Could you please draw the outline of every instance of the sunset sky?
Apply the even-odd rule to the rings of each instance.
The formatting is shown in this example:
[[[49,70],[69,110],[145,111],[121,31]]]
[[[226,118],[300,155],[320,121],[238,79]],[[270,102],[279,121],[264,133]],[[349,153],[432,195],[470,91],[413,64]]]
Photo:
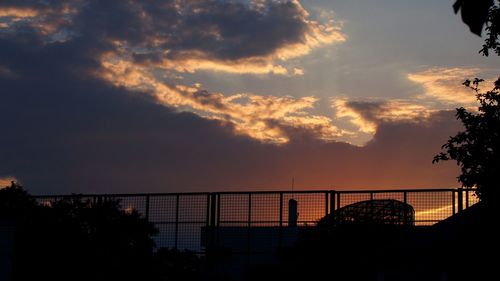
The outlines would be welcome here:
[[[484,89],[488,89],[499,73],[500,59],[496,56],[484,57],[479,54],[483,39],[471,33],[452,9],[453,1],[365,0],[242,1],[174,0],[130,1],[116,0],[1,0],[0,8],[0,185],[16,179],[34,194],[84,192],[163,192],[288,189],[293,176],[296,189],[373,189],[458,187],[455,163],[431,164],[432,159],[446,139],[462,129],[454,117],[454,108],[461,106],[472,108],[476,105],[473,94],[460,85],[464,79],[478,77],[485,79]]]

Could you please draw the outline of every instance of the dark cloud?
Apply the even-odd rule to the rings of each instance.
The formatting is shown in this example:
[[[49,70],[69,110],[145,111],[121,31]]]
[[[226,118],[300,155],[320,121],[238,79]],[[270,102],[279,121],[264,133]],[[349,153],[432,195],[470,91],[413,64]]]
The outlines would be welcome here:
[[[334,187],[432,187],[454,184],[455,167],[448,165],[435,167],[430,164],[433,155],[447,136],[455,132],[457,125],[452,117],[437,116],[424,124],[394,123],[380,126],[373,141],[363,148],[336,142],[325,143],[309,136],[307,131],[290,128],[280,128],[295,136],[289,144],[279,146],[261,143],[249,138],[235,135],[230,125],[201,118],[189,113],[178,113],[162,105],[148,95],[137,95],[125,89],[110,84],[93,75],[101,66],[99,56],[114,48],[110,38],[117,37],[142,42],[150,27],[146,25],[132,26],[138,19],[134,9],[149,9],[141,2],[117,1],[111,13],[111,1],[87,1],[71,24],[79,26],[80,35],[64,41],[48,43],[43,35],[27,26],[23,32],[0,34],[0,127],[3,133],[0,139],[0,177],[16,177],[34,193],[107,192],[156,192],[260,188],[287,188],[291,177],[296,176],[298,188],[315,187],[329,188]],[[243,20],[252,15],[261,17],[263,29],[268,15],[285,19],[295,11],[293,5],[281,15],[274,11],[254,11],[235,4],[231,9],[240,13]],[[236,37],[234,47],[253,36],[240,38],[229,29],[223,32],[225,39]],[[226,13],[212,11],[215,2],[200,1],[192,4],[206,7],[216,15]],[[191,46],[185,41],[190,35],[169,34],[167,28],[166,36],[180,36],[179,45]],[[264,54],[266,50],[257,48],[242,55]],[[286,34],[285,39],[277,37],[278,42],[300,40]],[[229,20],[218,22],[215,16],[214,24],[227,25]],[[199,92],[197,98],[206,99],[208,94]],[[82,26],[93,19],[97,20],[95,25]],[[162,8],[152,11],[148,12],[163,15]],[[212,55],[216,56],[223,51],[215,48]],[[23,6],[39,1],[22,1]],[[177,20],[174,15],[165,21]],[[127,20],[129,27],[121,27]],[[168,0],[164,9],[168,11]]]
[[[0,2],[0,8],[17,8],[32,9],[40,13],[31,21],[38,21],[42,27],[57,24],[57,28],[69,32],[76,37],[83,37],[87,40],[96,41],[120,41],[135,54],[135,58],[142,61],[164,58],[175,60],[197,57],[218,60],[235,60],[267,56],[288,45],[293,44],[305,43],[306,37],[313,27],[306,21],[307,15],[301,5],[293,1],[271,1],[260,7],[247,3],[236,1],[175,1],[171,0],[137,1],[110,0],[104,1],[90,0],[86,1],[45,1],[25,0]]]
[[[232,139],[236,143],[250,141],[231,137],[231,131],[213,122],[203,120],[191,114],[178,114],[144,96],[132,94],[110,86],[81,72],[72,72],[54,56],[51,60],[40,60],[39,54],[50,54],[57,51],[57,46],[37,47],[17,48],[15,70],[23,75],[23,79],[0,79],[0,110],[2,114],[0,125],[5,133],[0,142],[0,176],[13,175],[35,190],[41,191],[88,190],[96,191],[109,189],[140,190],[148,185],[157,188],[167,185],[169,178],[179,172],[178,177],[191,171],[191,162],[201,164],[196,158],[200,151],[210,150],[225,139]],[[6,52],[2,41],[0,62],[15,54]],[[81,57],[81,64],[76,60],[71,61],[72,66],[78,69],[86,65],[86,60]],[[66,61],[65,52],[60,52],[59,60]],[[34,60],[39,67],[29,67]],[[214,153],[220,153],[222,149],[213,149]]]
[[[187,50],[200,51],[211,57],[233,60],[235,59],[269,55],[281,47],[294,43],[304,43],[305,35],[308,31],[308,24],[304,21],[305,17],[299,5],[289,1],[267,3],[263,9],[257,9],[241,2],[215,1],[194,1],[186,6],[177,22],[179,33],[172,36],[172,43],[167,42],[167,46],[172,48],[172,57],[183,53]]]
[[[226,109],[226,105],[220,100],[220,96],[217,95],[209,92],[205,90],[198,90],[192,94],[193,99],[197,101],[198,103],[216,108],[217,109]]]
[[[372,142],[362,148],[343,143],[326,143],[307,137],[307,133],[300,132],[303,136],[284,146],[264,144],[234,135],[231,129],[212,121],[205,120],[188,113],[175,113],[142,95],[136,95],[94,79],[66,70],[72,67],[57,62],[56,55],[50,60],[37,60],[49,64],[32,70],[28,62],[36,59],[39,53],[27,47],[13,66],[15,72],[31,74],[21,79],[2,79],[0,84],[2,117],[0,123],[5,133],[0,140],[0,176],[16,176],[34,193],[184,191],[253,188],[287,188],[290,177],[295,176],[298,188],[315,187],[368,187],[373,188],[396,187],[424,187],[447,186],[454,183],[454,168],[450,166],[431,166],[430,160],[448,134],[453,134],[457,126],[451,114],[438,116],[427,124],[395,124],[381,126]],[[58,46],[40,48],[43,54],[55,53]],[[93,65],[82,58],[81,65]],[[61,52],[60,60],[66,60],[65,52]],[[5,56],[13,55],[1,52]]]
[[[46,0],[42,1],[36,0],[3,0],[0,7],[17,8],[29,8],[47,10],[60,10],[71,1],[67,0]],[[75,4],[76,3],[81,1],[75,0]]]
[[[379,116],[380,116],[384,106],[387,102],[381,101],[372,102],[362,101],[350,101],[345,105],[347,106],[355,111],[360,114],[363,118],[364,119],[370,121],[379,121]]]
[[[29,52],[41,52],[29,62],[35,68],[45,66],[75,73],[82,76],[100,76],[112,83],[133,90],[147,90],[149,95],[157,95],[158,101],[168,106],[183,108],[199,114],[232,122],[240,132],[254,136],[259,135],[261,140],[286,141],[285,137],[261,128],[264,133],[254,131],[263,121],[256,118],[267,119],[265,109],[277,106],[279,102],[289,103],[291,109],[285,110],[279,109],[273,118],[293,117],[303,123],[303,119],[296,115],[304,113],[296,111],[311,108],[314,102],[309,98],[301,99],[268,97],[247,104],[245,109],[252,114],[252,109],[256,110],[253,116],[241,116],[241,104],[233,103],[221,93],[212,93],[188,87],[178,80],[178,72],[193,72],[200,69],[240,73],[266,74],[271,73],[283,75],[290,74],[288,69],[273,62],[296,55],[307,53],[313,47],[332,41],[334,36],[343,36],[328,23],[322,25],[317,22],[308,20],[307,13],[298,1],[266,1],[261,5],[239,1],[123,1],[119,0],[99,1],[95,0],[81,1],[25,1],[17,3],[11,2],[0,3],[0,17],[15,17],[8,24],[0,26],[0,35],[9,43],[17,42],[22,48],[33,45],[40,47]],[[327,118],[323,118],[323,135],[337,136]],[[5,64],[13,64],[23,50],[6,59]],[[27,76],[33,76],[34,69],[24,68]],[[10,69],[2,65],[2,74],[7,75]]]
[[[391,100],[385,100],[383,101],[348,101],[345,106],[359,114],[361,118],[369,122],[372,122],[376,124],[391,122],[425,122],[425,119],[428,118],[433,110],[423,105],[413,102],[415,101]]]

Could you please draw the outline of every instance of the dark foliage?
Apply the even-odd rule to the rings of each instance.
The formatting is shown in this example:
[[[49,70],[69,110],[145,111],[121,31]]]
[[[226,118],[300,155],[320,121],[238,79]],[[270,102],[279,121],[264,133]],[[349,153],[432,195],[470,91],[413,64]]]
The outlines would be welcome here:
[[[190,251],[180,251],[176,249],[161,248],[156,253],[154,257],[153,264],[155,280],[163,281],[172,280],[192,281],[200,279],[201,263],[200,258]]]
[[[484,24],[487,20],[488,16],[489,8],[493,5],[494,1],[492,0],[457,0],[453,6],[455,13],[461,12],[461,16],[463,21],[469,26],[471,32],[480,36],[482,32]]]
[[[22,187],[14,182],[11,182],[11,185],[0,189],[0,218],[20,219],[28,215],[36,206],[35,202]]]
[[[496,5],[490,8],[486,22],[486,26],[487,36],[485,40],[485,43],[480,51],[483,55],[488,56],[490,49],[494,51],[497,55],[500,55],[500,45],[498,41],[498,38],[500,34],[500,7]]]
[[[461,174],[457,179],[466,187],[477,187],[477,194],[481,199],[487,203],[499,200],[500,170],[500,79],[496,81],[494,89],[485,93],[480,93],[478,87],[483,80],[477,78],[473,81],[465,80],[464,85],[473,89],[480,104],[477,113],[469,111],[462,107],[457,109],[456,117],[463,123],[465,130],[450,138],[442,147],[444,151],[435,156],[433,160],[434,163],[443,160],[455,160],[461,169]]]
[[[475,91],[479,106],[477,112],[470,111],[462,107],[457,109],[456,116],[462,123],[465,129],[449,139],[442,147],[443,151],[434,157],[433,163],[445,160],[455,160],[460,167],[461,173],[457,180],[465,187],[477,187],[477,195],[489,206],[499,199],[499,182],[498,175],[500,168],[500,78],[496,81],[493,89],[484,93],[480,93],[479,86],[483,79],[476,78],[472,81],[467,79],[463,85]],[[484,25],[486,25],[487,36],[480,52],[487,57],[491,49],[500,56],[500,43],[498,39],[500,32],[500,8],[497,1],[489,0],[476,1],[472,0],[458,0],[454,5],[455,12],[461,11],[462,19],[470,28],[473,33],[480,35]]]
[[[200,270],[198,257],[191,253],[160,249],[155,253],[155,245],[152,237],[158,230],[135,210],[122,210],[118,201],[110,200],[91,201],[75,195],[47,204],[40,205],[19,185],[13,184],[0,190],[0,218],[11,222],[15,228],[15,237],[13,263],[14,267],[14,280],[62,280],[80,280],[84,281],[101,280],[196,280]]]
[[[481,37],[484,25],[486,28],[487,36],[481,50],[480,51],[483,55],[488,56],[491,49],[500,56],[500,45],[498,41],[498,37],[500,34],[500,8],[495,0],[457,0],[453,6],[455,13],[461,12],[462,21],[469,26],[471,32]]]

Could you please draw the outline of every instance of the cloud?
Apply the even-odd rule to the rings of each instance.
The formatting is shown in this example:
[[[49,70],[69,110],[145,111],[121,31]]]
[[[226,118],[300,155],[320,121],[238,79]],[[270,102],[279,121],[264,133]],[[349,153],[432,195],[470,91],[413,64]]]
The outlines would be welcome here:
[[[71,21],[82,1],[50,1],[52,2],[27,0],[13,1],[7,0],[0,3],[0,33],[4,32],[24,32],[28,30],[37,32],[45,37],[46,41],[57,41],[59,36],[63,38],[64,28],[70,25]]]
[[[49,37],[49,41],[62,37],[78,36],[107,43],[114,46],[113,54],[118,58],[125,56],[132,56],[136,63],[182,72],[192,72],[200,70],[258,74],[296,74],[293,70],[287,70],[280,62],[310,53],[313,49],[333,43],[346,41],[346,37],[335,23],[330,21],[324,23],[311,19],[309,14],[297,0],[245,2],[239,1],[119,1],[115,0],[101,1],[88,1],[58,1],[59,5],[44,5],[37,1],[28,1],[0,3],[0,18],[11,18],[4,25],[4,29],[13,28],[12,21],[23,21],[31,28]]]
[[[478,105],[473,91],[461,85],[465,79],[472,79],[476,77],[484,77],[486,81],[480,87],[488,90],[494,81],[492,71],[478,68],[454,67],[435,67],[407,74],[407,78],[412,82],[421,86],[423,91],[414,96],[400,99],[393,99],[389,100],[369,98],[331,98],[331,106],[334,110],[337,119],[348,121],[354,128],[354,135],[358,135],[352,143],[364,143],[374,136],[381,124],[394,122],[399,123],[403,122],[412,123],[427,123],[431,115],[436,112],[462,106],[473,108]],[[359,137],[365,135],[364,141]]]
[[[227,95],[181,84],[177,80],[168,78],[180,73],[191,73],[201,70],[237,73],[289,75],[304,75],[303,69],[296,67],[287,68],[282,64],[287,60],[308,54],[315,48],[345,40],[345,36],[333,20],[322,22],[312,19],[299,1],[254,1],[250,2],[232,1],[92,1],[59,1],[54,5],[37,1],[24,0],[20,2],[11,1],[0,4],[0,12],[7,16],[24,16],[24,24],[9,27],[11,39],[22,31],[33,33],[33,37],[45,44],[66,44],[71,48],[77,48],[95,64],[89,73],[114,85],[154,96],[158,103],[184,111],[193,112],[205,118],[229,123],[237,133],[250,136],[261,141],[284,143],[290,141],[289,133],[304,130],[323,140],[334,140],[343,134],[332,124],[332,120],[325,116],[308,114],[307,110],[312,109],[318,98],[308,96],[300,98],[269,96],[261,96],[251,93],[236,93]],[[6,75],[9,69],[4,67],[0,73]]]
[[[14,25],[30,20],[37,16],[38,12],[36,10],[28,8],[5,7],[0,9],[0,33],[6,30],[14,27]]]
[[[0,65],[0,77],[4,77],[15,78],[17,76],[10,68],[6,67],[7,66]]]
[[[300,68],[293,68],[293,74],[296,75],[300,76],[304,75],[304,69]]]
[[[342,131],[335,126],[330,118],[325,116],[309,114],[307,110],[313,108],[318,98],[310,97],[295,98],[290,96],[262,96],[249,93],[242,93],[225,96],[221,93],[214,93],[200,89],[201,85],[194,87],[182,85],[170,85],[158,79],[146,68],[130,62],[121,60],[113,62],[103,62],[103,71],[100,76],[115,85],[138,91],[147,91],[156,98],[158,102],[167,106],[182,109],[186,109],[206,118],[228,122],[234,126],[236,132],[246,135],[261,141],[267,141],[275,143],[283,143],[288,142],[290,137],[287,133],[292,128],[308,131],[319,139],[332,141],[342,135]]]
[[[441,144],[458,129],[452,113],[440,116],[432,114],[428,124],[399,122],[380,124],[373,139],[363,148],[340,142],[322,142],[311,139],[301,142],[293,141],[279,146],[260,142],[248,137],[234,134],[230,125],[224,126],[218,121],[201,118],[191,113],[176,113],[148,98],[94,79],[81,79],[68,73],[60,84],[34,78],[0,83],[3,101],[0,106],[5,118],[0,119],[0,126],[10,134],[0,139],[0,175],[13,175],[34,193],[107,192],[168,192],[263,189],[282,189],[288,187],[291,175],[296,177],[296,188],[384,188],[453,186],[457,172],[454,164],[433,166],[431,160]]]
[[[277,62],[309,54],[312,49],[333,43],[346,41],[346,37],[337,26],[330,22],[322,23],[309,18],[309,14],[302,6],[299,1],[264,1],[247,4],[241,2],[223,1],[198,1],[188,2],[182,9],[175,24],[175,36],[165,36],[164,33],[169,34],[173,31],[163,31],[162,36],[150,38],[158,43],[148,51],[135,55],[137,61],[183,72],[193,72],[199,70],[211,70],[238,73],[262,74],[266,73],[285,74],[290,72]]]
[[[157,104],[157,100],[145,94],[138,95],[127,88],[107,83],[95,76],[86,76],[67,70],[65,64],[75,53],[48,51],[55,46],[30,46],[4,49],[5,44],[0,43],[0,59],[13,56],[4,50],[15,49],[20,52],[12,71],[26,74],[32,62],[41,52],[45,57],[53,52],[59,54],[48,60],[38,60],[39,66],[32,75],[24,75],[20,79],[0,78],[0,89],[2,96],[0,126],[9,134],[0,139],[0,176],[14,175],[33,193],[109,192],[166,192],[267,189],[283,189],[288,187],[290,177],[295,176],[297,189],[322,188],[413,188],[455,186],[456,166],[452,163],[436,166],[431,165],[432,157],[449,135],[453,134],[460,128],[450,111],[432,113],[427,122],[388,122],[379,125],[372,141],[362,148],[341,142],[322,142],[309,137],[303,132],[284,126],[279,127],[295,137],[289,142],[280,146],[260,142],[244,135],[235,135],[231,124],[205,119],[191,113],[178,113],[162,105]],[[278,101],[258,97],[244,102],[241,111],[252,108],[257,116],[264,107],[276,108],[272,116],[284,116],[282,104],[300,109],[305,106],[286,99]],[[212,99],[209,93],[198,92],[192,99],[215,108],[224,108],[228,102],[221,97]],[[84,57],[71,62],[85,66],[92,65]],[[295,141],[298,135],[303,136],[305,141]],[[58,77],[57,84],[51,78]],[[252,97],[238,97],[246,100]]]
[[[251,5],[214,1],[58,1],[56,6],[46,6],[52,1],[0,1],[0,9],[35,9],[38,14],[8,25],[0,34],[0,75],[1,111],[0,126],[5,133],[0,141],[0,177],[15,177],[34,193],[109,192],[164,192],[234,190],[257,188],[282,189],[288,187],[290,177],[295,176],[297,188],[380,188],[452,186],[455,182],[456,167],[452,163],[432,167],[431,159],[448,136],[455,133],[459,127],[451,112],[434,112],[423,122],[407,122],[398,115],[394,105],[380,104],[373,107],[361,104],[346,103],[345,110],[355,110],[362,118],[378,124],[372,139],[363,148],[335,140],[350,133],[336,127],[334,118],[309,113],[318,101],[316,97],[265,96],[248,93],[223,94],[203,89],[203,85],[190,86],[162,78],[164,60],[182,62],[189,58],[230,65],[245,60],[259,59],[274,66],[296,54],[304,54],[328,42],[328,34],[338,32],[310,19],[296,1],[274,2],[253,1]],[[217,31],[228,44],[227,54],[217,40]],[[281,27],[267,26],[270,14],[276,18]],[[204,29],[211,19],[222,30]],[[256,32],[267,28],[274,30],[259,39]],[[133,56],[140,53],[159,56],[145,60]],[[260,28],[244,22],[255,16]],[[156,48],[169,50],[155,55]],[[235,21],[242,21],[241,29],[236,28]],[[183,27],[177,31],[176,24]]]
[[[375,134],[377,130],[377,126],[382,123],[397,122],[421,122],[429,118],[431,114],[435,111],[424,105],[417,104],[408,100],[391,100],[373,101],[351,100],[344,98],[334,98],[332,101],[332,106],[334,109],[337,118],[346,118],[359,129],[360,132],[371,134]]]
[[[38,15],[38,13],[36,10],[29,8],[24,8],[8,7],[4,7],[4,8],[0,10],[0,17],[3,18],[12,18],[18,20],[25,18],[30,18],[34,17]]]
[[[473,106],[477,105],[476,99],[473,91],[463,86],[462,83],[467,79],[472,79],[476,77],[482,78],[486,80],[482,85],[488,89],[491,87],[494,80],[490,72],[479,68],[461,67],[456,67],[452,68],[446,67],[435,67],[408,74],[408,79],[413,82],[422,86],[423,92],[420,97],[422,99],[433,100],[441,104],[442,107]]]

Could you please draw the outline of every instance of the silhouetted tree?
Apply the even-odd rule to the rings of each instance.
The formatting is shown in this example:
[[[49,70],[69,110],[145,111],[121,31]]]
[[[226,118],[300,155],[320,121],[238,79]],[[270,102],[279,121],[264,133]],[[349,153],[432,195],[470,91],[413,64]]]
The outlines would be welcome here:
[[[176,249],[160,248],[155,254],[153,260],[153,274],[155,278],[154,280],[165,281],[190,281],[199,280],[201,276],[201,259],[194,253],[186,250],[184,251],[180,251]]]
[[[485,93],[480,93],[478,87],[482,79],[477,78],[473,81],[465,80],[464,85],[475,90],[477,99],[480,104],[477,112],[471,112],[462,107],[457,109],[456,117],[463,123],[465,130],[450,138],[442,147],[444,151],[435,156],[433,162],[438,162],[442,160],[456,160],[461,169],[461,174],[457,179],[466,187],[477,187],[477,194],[483,201],[487,202],[496,201],[500,199],[498,195],[500,188],[500,95],[500,79],[496,81],[494,89]]]
[[[500,45],[498,39],[500,32],[500,7],[497,5],[495,5],[490,8],[486,23],[487,25],[486,29],[487,33],[487,38],[485,39],[485,43],[480,51],[483,55],[488,56],[489,52],[489,49],[491,49],[498,55],[500,55]]]
[[[465,130],[450,138],[442,147],[444,151],[434,157],[433,164],[442,160],[455,160],[461,169],[461,174],[458,179],[464,187],[477,187],[477,195],[487,204],[499,200],[500,179],[498,175],[500,168],[500,78],[496,81],[493,89],[484,93],[480,93],[479,86],[483,79],[476,78],[472,81],[467,80],[462,84],[475,91],[479,106],[477,112],[471,112],[462,107],[457,109],[456,117],[463,123]],[[461,11],[462,19],[470,28],[473,33],[480,35],[485,24],[488,35],[480,52],[487,57],[490,49],[500,55],[500,43],[498,37],[500,33],[500,10],[497,1],[489,0],[474,1],[470,0],[459,0],[454,4],[455,12]]]
[[[5,187],[0,189],[0,216],[12,219],[19,218],[25,216],[36,207],[36,203],[34,199],[30,197],[26,191],[18,184],[12,181],[10,186]]]
[[[461,12],[461,16],[464,23],[468,25],[471,32],[480,36],[482,32],[484,24],[487,20],[490,7],[494,4],[494,0],[457,0],[453,6],[455,13]]]
[[[500,45],[497,37],[500,35],[500,8],[498,5],[498,1],[490,0],[457,0],[453,6],[456,13],[461,12],[462,21],[469,26],[471,32],[479,36],[482,34],[483,27],[486,26],[487,36],[485,43],[480,51],[483,55],[488,56],[491,49],[499,55],[500,55]]]
[[[113,280],[147,280],[156,281],[199,280],[201,275],[201,259],[192,252],[159,248],[155,253],[155,246],[152,236],[158,233],[157,229],[134,209],[122,209],[119,201],[102,198],[102,200],[89,200],[76,194],[54,201],[49,204],[40,204],[19,185],[12,181],[10,186],[0,189],[0,219],[11,221],[15,228],[14,263],[14,281],[33,280],[70,280],[74,281]]]
[[[45,225],[37,225],[43,229],[47,229],[44,234],[44,239],[52,244],[50,248],[52,261],[46,266],[70,274],[78,273],[73,280],[139,280],[145,277],[150,271],[150,263],[153,255],[154,243],[152,236],[158,232],[154,226],[134,210],[126,211],[122,210],[118,201],[114,200],[103,200],[94,202],[77,196],[55,201],[51,206],[45,207],[42,219]],[[49,266],[55,263],[59,266]]]
[[[51,204],[39,204],[19,185],[13,183],[9,186],[0,190],[0,217],[12,221],[15,228],[14,257],[14,280],[103,280],[160,280],[153,276],[152,263],[154,255],[154,243],[152,236],[157,233],[156,228],[135,210],[122,210],[118,201],[112,200],[90,201],[76,195],[55,201]]]

